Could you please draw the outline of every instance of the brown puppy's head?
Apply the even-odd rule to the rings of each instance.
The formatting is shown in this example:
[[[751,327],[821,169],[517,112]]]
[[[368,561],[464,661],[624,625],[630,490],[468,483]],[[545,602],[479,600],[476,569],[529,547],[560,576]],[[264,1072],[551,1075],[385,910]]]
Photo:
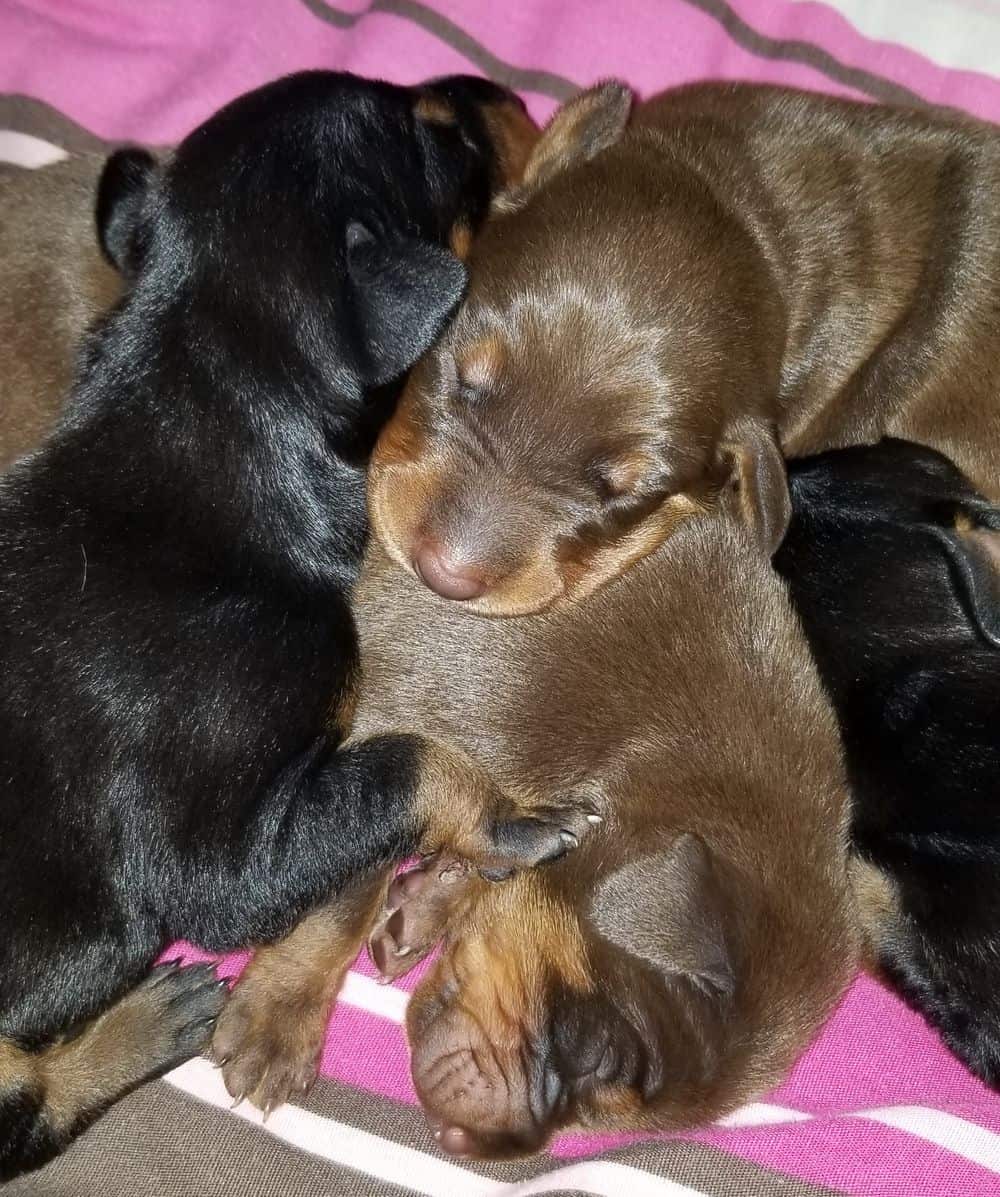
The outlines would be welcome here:
[[[486,615],[522,615],[585,595],[657,547],[681,519],[700,508],[730,478],[739,484],[744,511],[769,551],[781,538],[789,510],[783,465],[772,428],[756,414],[767,392],[769,361],[757,309],[762,301],[758,260],[690,172],[672,177],[669,192],[656,176],[664,155],[647,131],[624,134],[632,96],[619,84],[605,84],[581,96],[557,113],[526,162],[523,182],[497,201],[497,213],[472,251],[470,293],[449,332],[417,368],[376,450],[369,489],[372,524],[392,557],[435,591]]]
[[[630,862],[581,849],[576,858],[486,889],[410,1002],[408,1021],[414,1082],[441,1145],[453,1154],[506,1155],[536,1151],[556,1129],[569,1125],[621,1128],[691,1124],[713,1115],[719,1090],[729,1099],[741,1096],[735,1086],[726,1087],[724,1050],[734,1030],[729,1024],[739,989],[741,931],[724,883],[702,840],[686,833],[659,847],[646,843],[644,854]]]

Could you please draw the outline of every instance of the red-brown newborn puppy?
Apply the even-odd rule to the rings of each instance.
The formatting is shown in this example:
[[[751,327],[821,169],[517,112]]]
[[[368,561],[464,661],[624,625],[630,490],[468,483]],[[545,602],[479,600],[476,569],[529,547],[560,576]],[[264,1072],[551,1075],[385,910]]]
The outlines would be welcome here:
[[[716,513],[686,520],[667,545],[585,602],[530,619],[486,621],[437,596],[374,549],[357,595],[365,680],[354,735],[369,736],[416,724],[525,804],[577,800],[596,810],[605,821],[566,859],[493,885],[446,858],[394,885],[372,951],[385,972],[395,975],[412,965],[446,932],[444,954],[412,998],[407,1021],[415,1085],[447,1150],[492,1155],[536,1149],[560,1126],[675,1128],[710,1121],[775,1085],[816,1031],[850,977],[856,954],[846,882],[846,800],[836,726],[782,585],[738,521]]]
[[[414,374],[395,420],[386,428],[374,465],[371,507],[376,530],[395,560],[439,593],[486,615],[522,614],[581,597],[657,547],[679,522],[727,485],[739,486],[745,516],[767,552],[780,541],[790,513],[782,458],[893,434],[931,445],[949,455],[988,496],[1000,499],[1000,351],[996,334],[1000,289],[1000,134],[994,126],[931,112],[905,112],[765,87],[711,84],[679,90],[639,106],[628,125],[631,95],[609,83],[579,97],[556,114],[528,161],[523,183],[508,194],[473,252],[469,296],[449,331]]]

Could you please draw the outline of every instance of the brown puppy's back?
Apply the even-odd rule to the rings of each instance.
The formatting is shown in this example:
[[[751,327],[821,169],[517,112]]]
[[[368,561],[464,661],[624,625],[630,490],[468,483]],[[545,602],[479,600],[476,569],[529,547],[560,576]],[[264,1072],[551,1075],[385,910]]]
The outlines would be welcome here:
[[[1000,384],[992,333],[1000,311],[1000,135],[995,127],[954,113],[866,105],[774,87],[704,84],[668,92],[636,107],[632,128],[654,130],[658,148],[704,179],[726,209],[754,236],[785,304],[787,328],[778,397],[783,450],[790,456],[875,439],[886,431],[903,436],[908,426],[933,418],[923,429],[936,443],[957,435],[993,493],[999,484],[995,442],[980,461],[969,438],[963,392],[984,386],[983,372]],[[905,393],[909,375],[914,393]]]
[[[411,1025],[417,1086],[431,1113],[481,1135],[501,1136],[517,1122],[437,1091],[421,1040],[433,1038],[433,1056],[460,1050],[473,1016],[496,1019],[487,1058],[511,1051],[508,1070],[532,1048],[524,1040],[546,1004],[569,1007],[577,1000],[553,993],[608,994],[619,1009],[650,1007],[631,1021],[649,1038],[667,1039],[668,1079],[626,1109],[598,1085],[564,1117],[594,1124],[676,1126],[711,1119],[777,1081],[818,1026],[848,979],[855,953],[845,878],[846,805],[836,728],[782,585],[736,524],[718,516],[694,518],[680,527],[668,545],[583,604],[528,619],[486,621],[431,593],[374,549],[357,598],[365,676],[355,735],[415,726],[472,759],[516,799],[543,804],[575,793],[595,803],[606,823],[565,860],[502,886],[486,889],[479,911],[460,925],[436,972],[415,1000]],[[669,925],[681,896],[670,891],[669,847],[690,832],[707,847],[726,909],[724,935],[735,980],[731,1010],[721,1018],[672,984],[650,988],[648,961],[673,968],[639,947],[649,929]],[[701,952],[694,923],[668,953]],[[528,953],[539,955],[548,971],[536,985]],[[444,992],[459,994],[445,1020],[438,1009]],[[550,1008],[548,1025],[567,1012]]]
[[[112,305],[121,291],[118,276],[99,251],[95,220],[96,188],[104,160],[100,155],[83,155],[35,170],[0,164],[0,341],[5,369],[0,374],[0,469],[38,444],[54,424],[69,390],[76,347],[89,321]]]

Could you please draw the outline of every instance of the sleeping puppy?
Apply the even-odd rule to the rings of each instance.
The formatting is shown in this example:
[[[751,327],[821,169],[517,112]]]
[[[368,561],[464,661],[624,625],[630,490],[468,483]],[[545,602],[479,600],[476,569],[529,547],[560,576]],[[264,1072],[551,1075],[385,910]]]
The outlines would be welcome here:
[[[358,658],[348,600],[366,540],[363,462],[381,410],[377,397],[426,349],[461,296],[466,273],[457,255],[508,171],[527,120],[505,92],[477,80],[456,79],[405,89],[324,71],[286,78],[234,102],[190,135],[162,165],[138,149],[114,154],[102,173],[95,209],[103,250],[129,284],[124,299],[88,338],[65,414],[49,440],[0,478],[0,896],[0,1176],[38,1165],[125,1090],[197,1051],[210,1035],[223,995],[206,970],[148,969],[164,944],[179,936],[220,948],[274,938],[341,885],[413,850],[425,833],[496,872],[566,852],[590,826],[579,810],[521,813],[443,753],[407,737],[384,737],[337,752],[338,727],[349,717]],[[434,803],[447,780],[449,803]]]
[[[789,473],[794,515],[774,565],[786,577],[841,723],[853,796],[854,873],[872,955],[901,993],[938,1028],[948,1045],[984,1082],[1000,1085],[1000,888],[996,859],[1000,814],[997,798],[1000,756],[1000,507],[986,501],[944,456],[901,440],[886,440],[876,446],[832,452],[793,463]]]
[[[1000,290],[1000,133],[995,127],[925,111],[910,113],[759,86],[702,84],[639,105],[629,127],[631,94],[613,82],[581,95],[556,114],[528,160],[522,184],[504,197],[474,251],[468,297],[446,335],[416,370],[373,463],[372,518],[395,561],[437,592],[486,615],[525,614],[582,597],[657,547],[682,520],[727,488],[738,487],[744,516],[767,553],[779,544],[790,513],[783,458],[899,434],[947,451],[985,494],[1000,500],[1000,350],[995,332]]]
[[[716,513],[688,520],[667,545],[586,602],[528,620],[486,621],[433,594],[373,545],[356,595],[364,677],[353,735],[360,741],[417,727],[527,805],[582,802],[604,821],[576,851],[553,865],[492,885],[447,852],[393,883],[372,939],[373,955],[387,977],[404,972],[444,934],[444,953],[412,997],[407,1018],[414,1082],[443,1149],[456,1154],[501,1155],[536,1150],[559,1127],[669,1129],[711,1121],[775,1084],[813,1036],[853,972],[855,947],[846,865],[847,804],[835,721],[782,584],[738,521]],[[310,1058],[290,1059],[297,1024],[325,1016],[322,993],[327,960],[341,956],[345,925],[335,909],[312,914],[281,947],[259,956],[233,993],[249,1028],[241,1049],[262,1075],[309,1076]]]
[[[83,155],[35,170],[0,163],[0,260],[3,264],[0,303],[0,469],[37,445],[55,424],[71,383],[75,350],[87,325],[116,301],[121,291],[119,275],[99,251],[94,218],[97,185],[105,159],[95,155]]]

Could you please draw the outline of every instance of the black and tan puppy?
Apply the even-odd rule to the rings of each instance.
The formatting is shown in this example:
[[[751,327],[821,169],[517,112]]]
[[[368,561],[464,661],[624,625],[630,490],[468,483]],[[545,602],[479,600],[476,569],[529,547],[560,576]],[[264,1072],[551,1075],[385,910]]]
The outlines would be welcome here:
[[[460,786],[433,820],[427,815],[436,782],[459,767],[404,737],[337,749],[337,716],[349,710],[357,663],[349,602],[366,534],[363,466],[380,409],[374,397],[425,349],[461,296],[466,274],[457,256],[506,173],[525,119],[506,92],[465,78],[406,89],[318,71],[285,79],[233,103],[194,132],[161,166],[141,150],[113,155],[101,178],[96,210],[103,248],[130,283],[125,298],[88,339],[66,413],[48,442],[0,479],[0,907],[0,1176],[40,1163],[127,1088],[198,1050],[209,1034],[223,996],[205,970],[146,972],[162,945],[178,936],[221,947],[273,938],[345,881],[410,851],[428,827],[485,865],[506,868],[565,851],[576,839],[560,815],[505,818],[495,791]]]
[[[674,1128],[710,1121],[775,1084],[818,1028],[852,973],[856,954],[846,866],[847,798],[835,721],[782,584],[737,520],[718,514],[688,520],[666,546],[586,602],[528,620],[486,621],[433,594],[373,546],[356,595],[364,676],[354,733],[361,740],[418,727],[526,805],[581,802],[605,820],[575,853],[554,864],[496,885],[480,878],[449,854],[394,883],[372,950],[387,975],[400,974],[445,934],[444,954],[412,997],[407,1022],[415,1084],[446,1151],[495,1155],[536,1150],[559,1126]],[[344,925],[333,910],[314,914],[279,948],[261,955],[234,993],[250,1028],[241,1049],[262,1075],[310,1075],[312,1059],[290,1059],[297,1024],[325,1019],[322,978],[343,951]]]
[[[0,440],[0,469],[39,443],[56,422],[70,386],[76,349],[86,326],[116,301],[122,288],[118,274],[100,252],[94,218],[97,187],[105,159],[97,155],[82,155],[35,170],[0,163]]]
[[[445,337],[415,372],[375,462],[372,516],[394,559],[437,591],[487,615],[523,614],[583,596],[658,546],[683,517],[728,485],[738,486],[746,517],[768,552],[778,545],[790,515],[783,458],[897,434],[946,451],[985,494],[1000,500],[1000,344],[996,335],[1000,282],[1000,130],[949,115],[894,110],[765,87],[714,84],[685,88],[638,106],[629,125],[630,93],[610,83],[577,98],[556,114],[528,161],[523,184],[506,197],[473,252],[469,296]]]
[[[935,1025],[951,1048],[988,1084],[1000,1084],[1000,801],[1000,726],[1000,508],[986,501],[945,457],[897,439],[874,446],[831,452],[793,463],[789,474],[794,516],[774,564],[787,580],[824,679],[840,717],[852,790],[855,879],[873,957],[906,998]]]

